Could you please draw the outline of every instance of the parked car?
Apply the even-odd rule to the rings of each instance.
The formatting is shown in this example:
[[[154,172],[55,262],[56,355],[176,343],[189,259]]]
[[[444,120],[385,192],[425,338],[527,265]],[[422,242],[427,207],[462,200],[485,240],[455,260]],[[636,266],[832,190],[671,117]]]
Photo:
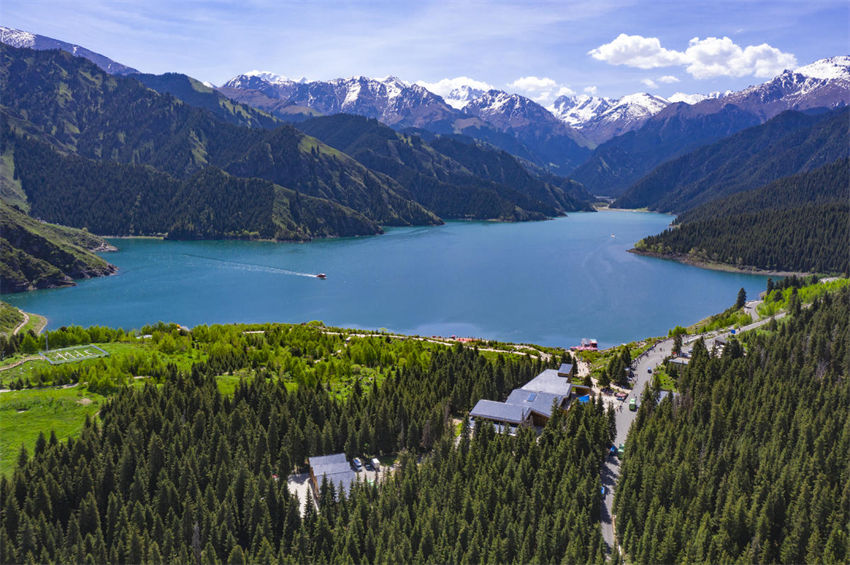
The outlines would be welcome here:
[[[354,468],[354,470],[358,472],[362,470],[362,463],[360,459],[356,457],[352,460],[352,464]]]
[[[375,470],[372,463],[370,459],[366,458],[364,458],[364,465],[366,469],[366,470],[373,471]]]
[[[632,411],[636,411],[637,409],[637,403],[636,398],[631,398],[629,402],[629,410]]]
[[[377,458],[373,458],[371,461],[371,463],[375,471],[379,471],[380,469],[380,463],[378,459]]]

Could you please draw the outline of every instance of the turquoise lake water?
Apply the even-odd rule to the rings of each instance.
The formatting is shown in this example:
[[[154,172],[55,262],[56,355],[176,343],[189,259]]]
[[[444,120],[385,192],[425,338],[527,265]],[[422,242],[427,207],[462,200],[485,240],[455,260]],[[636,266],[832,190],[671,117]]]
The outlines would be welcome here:
[[[687,325],[732,305],[741,286],[753,297],[765,287],[766,277],[712,271],[626,253],[639,238],[662,231],[673,218],[666,215],[624,211],[577,213],[551,221],[511,224],[479,222],[451,222],[443,226],[389,229],[383,236],[317,241],[303,244],[227,241],[183,242],[119,239],[111,241],[120,251],[103,255],[121,269],[116,276],[80,281],[77,287],[4,295],[3,299],[27,311],[47,315],[50,328],[74,324],[137,328],[160,320],[188,325],[239,322],[298,322],[321,320],[330,325],[387,330],[417,335],[455,335],[562,346],[574,345],[583,337],[596,338],[603,347],[664,333],[677,324]],[[326,272],[326,281],[303,275]]]

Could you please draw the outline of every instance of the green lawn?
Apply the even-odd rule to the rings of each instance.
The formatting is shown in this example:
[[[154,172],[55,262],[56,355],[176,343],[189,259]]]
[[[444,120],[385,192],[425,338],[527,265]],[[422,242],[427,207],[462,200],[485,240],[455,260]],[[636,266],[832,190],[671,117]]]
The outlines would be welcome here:
[[[677,391],[676,385],[674,380],[671,375],[666,372],[663,365],[659,365],[654,371],[654,377],[660,385],[661,389],[671,391]]]
[[[0,333],[10,334],[20,323],[23,319],[23,315],[20,310],[5,302],[0,301]]]
[[[37,334],[40,334],[47,324],[47,318],[38,314],[28,313],[29,317],[29,321],[27,323],[22,329],[21,331],[25,333],[30,330]]]
[[[43,432],[47,438],[52,429],[59,440],[77,435],[83,427],[86,416],[95,416],[105,398],[80,387],[64,389],[32,389],[8,392],[0,394],[0,475],[9,475],[14,468],[22,443],[26,447],[31,456],[39,433]]]

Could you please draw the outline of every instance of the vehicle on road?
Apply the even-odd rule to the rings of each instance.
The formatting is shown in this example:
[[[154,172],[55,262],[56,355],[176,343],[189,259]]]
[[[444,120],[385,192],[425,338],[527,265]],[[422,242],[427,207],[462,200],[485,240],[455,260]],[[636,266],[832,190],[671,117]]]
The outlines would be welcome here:
[[[606,495],[607,491],[606,487],[603,485],[601,488],[601,493],[604,497]]]
[[[648,370],[647,368],[647,373],[650,374],[652,373],[652,369],[650,367]]]
[[[618,448],[617,450],[617,454],[619,458],[622,458],[624,454],[624,444],[621,443]]]
[[[629,410],[632,411],[636,411],[637,409],[637,403],[636,398],[631,398],[629,402]]]

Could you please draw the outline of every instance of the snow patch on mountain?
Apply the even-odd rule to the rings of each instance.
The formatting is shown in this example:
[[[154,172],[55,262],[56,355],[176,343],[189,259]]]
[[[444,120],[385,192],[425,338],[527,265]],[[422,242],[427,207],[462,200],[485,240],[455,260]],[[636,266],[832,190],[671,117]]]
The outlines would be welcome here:
[[[650,117],[665,108],[670,102],[663,98],[646,93],[635,93],[616,99],[588,95],[562,96],[556,99],[550,109],[557,118],[577,129],[590,140],[600,143],[612,137],[638,128]]]
[[[825,80],[841,80],[850,81],[850,56],[837,56],[816,61],[808,65],[802,66],[794,70],[795,73],[811,78]]]
[[[415,84],[425,88],[429,91],[442,97],[445,102],[455,109],[461,110],[473,100],[479,97],[488,91],[494,89],[493,86],[485,82],[473,79],[469,77],[462,76],[460,77],[442,79],[436,82],[418,81]]]
[[[31,48],[35,45],[36,35],[32,33],[3,26],[0,26],[0,42],[18,48]]]
[[[252,70],[241,76],[258,78],[270,84],[283,84],[292,81],[286,77],[269,71]]]
[[[690,94],[681,92],[677,92],[667,98],[668,101],[672,103],[683,102],[690,105],[695,104],[704,100],[720,98],[729,94],[733,91],[726,90],[728,91],[722,92],[717,91],[707,94],[702,94],[696,93]]]

